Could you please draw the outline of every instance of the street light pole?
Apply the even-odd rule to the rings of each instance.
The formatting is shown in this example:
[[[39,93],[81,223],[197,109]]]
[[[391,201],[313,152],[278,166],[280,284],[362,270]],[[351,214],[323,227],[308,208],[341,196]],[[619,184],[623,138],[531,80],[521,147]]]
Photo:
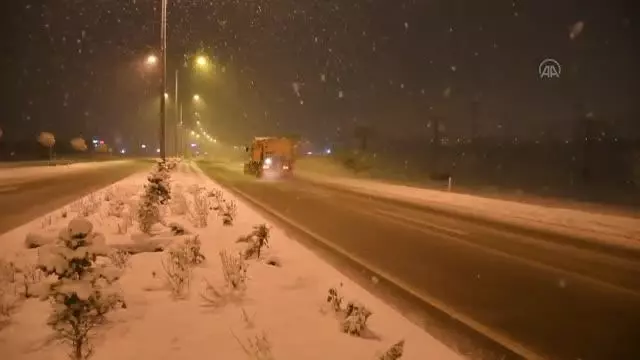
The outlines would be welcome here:
[[[166,91],[166,54],[167,50],[166,47],[167,43],[166,39],[167,13],[167,0],[161,0],[161,62],[160,107],[160,156],[163,161],[166,160],[166,101],[165,97]]]
[[[174,147],[175,155],[178,156],[179,154],[179,133],[180,129],[179,128],[181,125],[179,121],[179,116],[181,104],[179,96],[179,68],[176,68],[175,73],[175,97],[174,104],[175,102],[174,108],[175,114],[174,121],[174,125],[173,127],[175,132],[174,135]]]

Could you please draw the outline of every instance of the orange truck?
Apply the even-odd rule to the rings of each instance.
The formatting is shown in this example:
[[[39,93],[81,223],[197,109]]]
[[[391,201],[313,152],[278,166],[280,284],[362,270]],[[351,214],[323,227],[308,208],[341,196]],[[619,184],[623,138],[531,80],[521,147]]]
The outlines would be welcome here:
[[[291,176],[293,172],[293,168],[297,149],[297,142],[291,139],[284,137],[255,137],[250,147],[246,149],[249,154],[249,159],[244,165],[244,173],[255,176],[259,178],[266,177],[272,177]]]

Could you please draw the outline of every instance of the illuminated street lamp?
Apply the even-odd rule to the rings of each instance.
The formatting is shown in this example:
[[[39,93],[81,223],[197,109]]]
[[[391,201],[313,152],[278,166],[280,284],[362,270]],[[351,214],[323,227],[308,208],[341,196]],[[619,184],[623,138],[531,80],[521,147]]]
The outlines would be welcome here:
[[[146,64],[149,66],[154,66],[156,65],[158,61],[158,57],[157,56],[152,54],[153,55],[149,55],[146,59]]]
[[[193,97],[193,99],[195,102],[199,102],[200,100],[200,96],[197,94],[196,93]]]
[[[206,57],[202,55],[196,57],[196,61],[195,61],[197,66],[203,68],[207,66],[208,65],[208,61]]]

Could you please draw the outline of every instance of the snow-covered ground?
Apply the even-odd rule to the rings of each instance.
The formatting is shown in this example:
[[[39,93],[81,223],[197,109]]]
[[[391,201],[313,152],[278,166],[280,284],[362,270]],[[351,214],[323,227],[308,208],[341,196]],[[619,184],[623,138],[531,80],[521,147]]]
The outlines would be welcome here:
[[[31,180],[35,178],[41,178],[60,175],[73,173],[79,171],[117,166],[131,162],[131,160],[115,160],[113,161],[90,162],[76,163],[67,165],[47,166],[20,167],[12,168],[0,168],[0,181],[9,181],[13,182],[25,180]]]
[[[302,171],[297,171],[295,176],[315,182],[332,185],[367,194],[424,205],[452,212],[467,214],[500,222],[506,222],[522,226],[586,238],[604,243],[636,249],[640,249],[640,212],[626,216],[618,216],[581,210],[564,208],[560,206],[544,206],[482,197],[464,194],[399,185],[364,179],[359,179],[337,176],[331,176]]]
[[[222,250],[233,256],[248,255],[247,250],[259,243],[260,233],[248,238],[254,227],[266,223],[263,217],[213,182],[192,164],[182,164],[171,175],[172,198],[168,206],[161,206],[164,224],[155,224],[148,235],[139,231],[138,210],[147,174],[137,174],[66,207],[0,236],[0,258],[13,261],[20,267],[27,268],[38,261],[38,254],[46,254],[60,231],[66,228],[70,219],[81,217],[93,223],[95,231],[104,234],[106,244],[115,249],[125,249],[138,253],[131,255],[123,268],[125,273],[117,282],[127,307],[108,314],[108,322],[98,327],[91,339],[95,348],[94,359],[265,359],[335,359],[396,359],[392,357],[381,358],[381,354],[401,340],[405,341],[403,359],[458,359],[462,358],[404,318],[401,314],[367,292],[274,226],[267,224],[269,240],[259,256],[248,257],[244,262],[247,276],[243,286],[242,272],[231,272],[231,281],[223,276]],[[0,353],[5,360],[66,359],[70,348],[52,339],[53,331],[45,324],[53,306],[49,302],[36,299],[20,299],[8,322],[0,322]],[[189,243],[191,247],[196,234],[201,243],[200,253],[205,257],[204,262],[181,273],[189,282],[180,292],[168,258]],[[341,322],[347,302],[352,300],[373,312],[361,337],[342,332]],[[335,311],[327,301],[330,288],[335,288],[344,298],[341,311]],[[4,302],[8,302],[10,282],[4,279]],[[259,355],[248,355],[253,344],[261,348]],[[16,294],[20,294],[23,287],[18,276]],[[32,246],[44,245],[34,249],[25,249],[26,238]],[[168,274],[173,274],[173,283],[167,280]],[[180,229],[179,223],[187,233],[180,235]],[[224,220],[231,221],[232,225],[223,225]]]

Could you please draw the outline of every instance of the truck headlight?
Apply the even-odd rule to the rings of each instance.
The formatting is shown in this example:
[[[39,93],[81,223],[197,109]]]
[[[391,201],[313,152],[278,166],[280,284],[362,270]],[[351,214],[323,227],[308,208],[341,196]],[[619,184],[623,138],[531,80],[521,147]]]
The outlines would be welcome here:
[[[272,160],[271,158],[267,158],[264,160],[264,164],[266,165],[270,165],[272,164]]]

